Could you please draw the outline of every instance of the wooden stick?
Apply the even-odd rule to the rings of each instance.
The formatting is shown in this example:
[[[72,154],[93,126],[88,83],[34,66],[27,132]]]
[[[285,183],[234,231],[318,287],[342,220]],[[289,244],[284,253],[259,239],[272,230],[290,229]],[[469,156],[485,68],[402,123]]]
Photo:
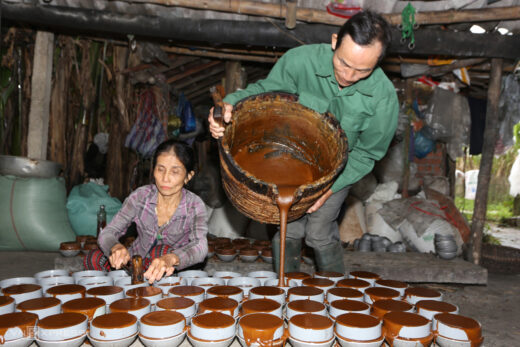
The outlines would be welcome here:
[[[495,147],[498,134],[498,126],[499,120],[498,107],[501,89],[502,66],[503,60],[498,58],[493,58],[491,62],[491,77],[488,90],[488,100],[487,105],[483,147],[476,192],[474,210],[471,226],[471,251],[469,255],[471,261],[476,264],[480,264],[483,230],[486,218],[487,200]]]
[[[168,47],[165,46],[161,47],[164,51],[173,53],[189,55],[208,57],[212,57],[222,59],[234,60],[243,61],[249,61],[269,63],[273,63],[277,61],[277,58],[264,57],[247,55],[212,52],[204,50],[193,50],[185,48],[175,47]]]
[[[131,3],[150,3],[168,6],[174,6],[197,9],[233,13],[248,15],[264,16],[278,18],[285,18],[286,14],[286,7],[278,4],[243,0],[222,0],[204,1],[182,0],[132,0]],[[513,6],[509,7],[488,8],[478,9],[437,11],[421,12],[415,14],[415,21],[421,25],[434,24],[444,24],[470,22],[479,22],[509,20],[513,20],[520,19],[520,6]],[[321,23],[340,26],[344,24],[346,19],[330,15],[327,11],[301,7],[297,9],[296,19],[302,21],[314,23]],[[401,13],[382,14],[388,20],[391,25],[396,25],[401,24]]]
[[[167,80],[167,83],[172,83],[176,81],[184,78],[191,75],[199,72],[203,70],[222,63],[223,62],[217,61],[212,61],[205,64],[199,65],[192,68],[188,70],[183,73],[174,75]]]

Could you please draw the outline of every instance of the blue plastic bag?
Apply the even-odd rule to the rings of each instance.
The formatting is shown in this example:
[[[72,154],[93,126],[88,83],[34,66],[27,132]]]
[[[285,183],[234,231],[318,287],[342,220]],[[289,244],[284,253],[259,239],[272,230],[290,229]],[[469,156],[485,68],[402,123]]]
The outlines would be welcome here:
[[[196,122],[195,117],[191,103],[186,99],[182,92],[179,97],[179,100],[177,108],[177,113],[181,120],[181,124],[180,133],[188,133],[192,132],[196,130]]]
[[[435,141],[429,136],[427,126],[424,126],[420,131],[416,133],[414,141],[415,156],[420,159],[426,157],[435,147]]]

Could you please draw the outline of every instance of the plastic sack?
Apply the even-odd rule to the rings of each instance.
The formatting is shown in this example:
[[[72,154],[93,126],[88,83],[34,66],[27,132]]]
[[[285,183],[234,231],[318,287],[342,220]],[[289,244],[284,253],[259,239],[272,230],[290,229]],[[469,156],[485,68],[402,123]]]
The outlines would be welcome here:
[[[180,133],[188,133],[192,132],[196,130],[196,120],[191,103],[185,98],[183,93],[181,93],[179,99],[177,110],[177,115],[181,118],[181,122]]]
[[[68,220],[66,206],[66,188],[63,178],[24,178],[13,176],[0,175],[0,213],[3,217],[0,226],[0,251],[58,251],[61,242],[74,241],[76,237]]]
[[[507,76],[503,77],[501,93],[499,101],[499,120],[500,118],[499,133],[500,141],[503,147],[503,152],[512,146],[514,143],[513,129],[515,125],[520,122],[520,80],[512,74],[508,74]]]
[[[122,204],[117,198],[111,197],[108,193],[108,185],[100,185],[90,182],[88,183],[74,186],[69,195],[66,205],[70,222],[76,235],[91,235],[96,236],[97,230],[97,214],[101,205],[105,205],[105,209],[107,217],[107,224],[111,221],[113,217],[120,209]]]
[[[374,173],[379,183],[384,183],[393,181],[398,182],[400,188],[402,188],[402,183],[404,171],[404,141],[393,145],[395,146],[390,147],[385,157],[375,164]],[[409,176],[408,189],[412,191],[418,189],[420,185],[420,183],[416,177],[417,167],[416,163],[410,162],[409,165]]]
[[[479,170],[470,170],[465,173],[465,199],[471,200],[475,200],[477,187],[478,183],[478,178]]]
[[[515,197],[520,194],[520,150],[517,150],[517,155],[511,169],[510,174],[508,178],[510,184],[510,188],[509,193],[511,196]]]

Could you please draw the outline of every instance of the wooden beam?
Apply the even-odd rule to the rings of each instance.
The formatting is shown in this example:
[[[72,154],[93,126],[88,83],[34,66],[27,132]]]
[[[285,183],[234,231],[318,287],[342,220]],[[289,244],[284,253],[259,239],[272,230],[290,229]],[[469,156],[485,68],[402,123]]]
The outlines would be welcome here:
[[[187,78],[182,82],[180,83],[176,83],[174,86],[175,89],[179,89],[179,90],[185,87],[219,73],[223,73],[224,69],[224,66],[220,65],[210,70],[205,72],[204,74],[200,74],[196,76]]]
[[[216,51],[209,51],[201,49],[192,49],[177,47],[172,47],[162,46],[162,49],[167,52],[175,53],[179,54],[206,57],[211,57],[221,59],[233,60],[240,61],[252,61],[257,62],[272,63],[276,62],[277,58],[266,57],[249,55],[241,54],[237,54],[223,53]]]
[[[176,81],[180,80],[186,77],[204,70],[216,65],[223,63],[220,61],[212,61],[205,64],[202,64],[192,68],[188,70],[183,73],[177,74],[167,79],[167,83],[172,83]]]
[[[128,2],[135,3],[148,3],[197,9],[249,15],[273,17],[274,18],[285,18],[287,10],[285,6],[273,3],[262,3],[257,1],[237,0],[220,0],[204,1],[182,0],[128,0]],[[419,12],[415,14],[415,20],[421,25],[495,21],[512,20],[520,19],[520,6],[512,6],[508,7],[487,8],[464,10],[454,10]],[[300,21],[315,23],[320,23],[340,26],[344,24],[345,19],[331,15],[326,11],[309,8],[299,7],[296,12],[296,19]],[[382,15],[393,25],[401,24],[401,13],[384,14]]]
[[[476,264],[480,264],[483,230],[486,219],[487,200],[495,147],[498,134],[499,115],[498,110],[501,88],[502,67],[503,59],[492,59],[491,66],[491,78],[489,84],[483,147],[480,166],[473,214],[471,226],[471,250],[469,256],[471,261]]]

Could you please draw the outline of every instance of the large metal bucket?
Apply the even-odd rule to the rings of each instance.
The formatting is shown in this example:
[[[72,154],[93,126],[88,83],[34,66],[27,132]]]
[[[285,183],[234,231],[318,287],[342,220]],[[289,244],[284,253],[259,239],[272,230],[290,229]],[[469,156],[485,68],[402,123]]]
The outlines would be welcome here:
[[[31,159],[26,157],[22,157],[5,155],[0,155],[0,175],[12,175],[20,177],[31,177],[46,178],[57,177],[60,173],[62,167],[60,163],[45,160],[35,159]]]
[[[309,184],[303,185],[296,190],[293,204],[289,211],[288,221],[294,220],[302,216],[323,193],[327,191],[344,168],[347,161],[347,139],[337,120],[331,114],[321,114],[299,104],[297,95],[282,93],[266,93],[243,99],[235,105],[232,122],[226,129],[219,147],[222,179],[225,192],[236,208],[250,218],[263,223],[279,224],[280,220],[276,199],[278,192],[277,185],[260,180],[238,166],[233,156],[239,148],[248,143],[265,141],[282,143],[290,148],[296,148],[319,169],[321,177]]]

